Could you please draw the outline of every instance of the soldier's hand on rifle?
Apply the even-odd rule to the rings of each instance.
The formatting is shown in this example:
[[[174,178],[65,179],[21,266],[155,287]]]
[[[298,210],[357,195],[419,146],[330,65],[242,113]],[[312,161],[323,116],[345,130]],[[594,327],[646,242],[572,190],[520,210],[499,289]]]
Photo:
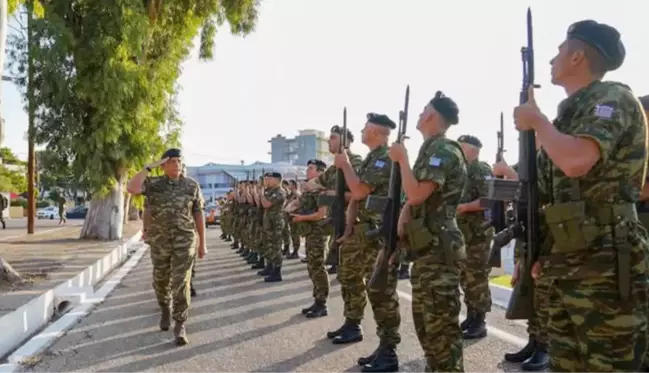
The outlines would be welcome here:
[[[304,217],[303,216],[298,214],[293,213],[291,214],[292,220],[292,222],[297,223],[304,221]]]
[[[404,145],[400,143],[393,143],[389,150],[389,156],[392,161],[400,163],[400,164],[407,163],[407,151]]]
[[[492,171],[494,175],[498,177],[502,176],[509,177],[513,174],[515,174],[515,172],[504,160],[496,163],[492,165]]]
[[[342,152],[344,153],[337,153],[334,158],[334,165],[338,168],[342,168],[349,165],[350,163],[349,158],[346,152]]]
[[[530,86],[528,90],[528,101],[524,104],[520,105],[514,109],[514,121],[517,129],[521,131],[534,130],[537,124],[548,121],[547,117],[542,113],[535,101],[534,92],[534,87]]]

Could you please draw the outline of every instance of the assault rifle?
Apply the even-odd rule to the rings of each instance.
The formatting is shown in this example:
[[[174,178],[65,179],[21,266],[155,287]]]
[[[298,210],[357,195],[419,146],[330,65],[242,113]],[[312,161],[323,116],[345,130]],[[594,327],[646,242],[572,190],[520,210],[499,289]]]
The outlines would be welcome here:
[[[397,234],[397,229],[398,221],[401,209],[401,200],[402,182],[399,163],[393,161],[391,164],[388,195],[387,197],[368,195],[365,207],[369,210],[383,213],[380,227],[366,233],[366,237],[373,237],[381,234],[384,238],[385,248],[380,250],[377,259],[372,275],[367,285],[369,289],[381,290],[387,288],[389,268],[389,261],[396,249],[398,239]],[[402,143],[406,136],[408,108],[409,104],[409,86],[406,87],[404,108],[399,114],[399,120],[397,138],[396,143]]]
[[[490,179],[488,198],[493,201],[514,201],[514,218],[507,227],[496,234],[493,239],[492,252],[500,249],[514,239],[523,244],[521,248],[522,259],[519,263],[519,276],[512,293],[506,312],[506,318],[511,320],[528,319],[533,316],[534,308],[533,302],[534,284],[531,274],[532,265],[538,260],[540,250],[539,233],[539,210],[535,135],[534,131],[520,131],[519,144],[518,181],[499,179]],[[528,91],[530,87],[538,87],[534,82],[533,30],[531,9],[527,10],[527,46],[521,49],[523,68],[523,82],[520,97],[520,104],[528,102]]]
[[[328,222],[333,225],[334,231],[334,239],[330,247],[330,250],[325,262],[329,265],[338,265],[339,245],[337,241],[344,233],[346,224],[345,219],[345,192],[346,184],[343,171],[340,169],[336,169],[336,183],[335,196],[330,196],[321,194],[318,199],[318,206],[328,206],[330,213],[330,218]],[[343,111],[343,125],[340,137],[340,143],[338,153],[341,154],[346,150],[347,140],[347,112],[345,107]]]

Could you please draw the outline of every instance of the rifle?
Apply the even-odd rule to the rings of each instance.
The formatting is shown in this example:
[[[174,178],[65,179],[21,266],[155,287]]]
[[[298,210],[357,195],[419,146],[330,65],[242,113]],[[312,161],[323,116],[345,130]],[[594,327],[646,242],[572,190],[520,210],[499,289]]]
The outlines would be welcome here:
[[[385,240],[385,248],[379,251],[376,264],[371,277],[367,285],[368,289],[382,290],[386,288],[388,284],[389,264],[390,258],[396,250],[398,238],[397,233],[397,229],[398,221],[401,209],[401,200],[402,182],[399,163],[393,161],[391,164],[388,195],[387,197],[369,195],[367,198],[365,208],[372,211],[381,211],[383,216],[379,228],[366,233],[366,237],[373,237],[381,234]],[[406,136],[407,120],[409,101],[409,84],[406,89],[405,97],[404,110],[400,111],[397,138],[396,143],[402,143]]]
[[[489,215],[490,220],[488,224],[494,227],[495,231],[499,232],[507,228],[506,206],[506,202],[502,201],[487,201],[490,202]],[[503,153],[505,152],[504,145],[504,121],[503,114],[501,111],[500,116],[500,129],[497,133],[497,144],[496,162],[500,162],[503,161]],[[499,250],[491,250],[488,263],[490,267],[500,268],[502,266],[501,251]]]
[[[334,232],[334,239],[330,246],[330,250],[325,262],[328,265],[334,265],[338,264],[339,258],[339,245],[337,241],[344,233],[346,225],[345,218],[345,192],[346,184],[343,171],[340,169],[336,170],[335,196],[321,195],[318,198],[318,207],[326,206],[331,210],[331,215],[330,223],[333,224]],[[347,111],[345,106],[343,113],[343,127],[340,135],[341,139],[339,146],[338,153],[341,154],[346,150],[347,140]]]
[[[514,218],[506,228],[495,235],[493,239],[492,251],[499,250],[513,239],[523,243],[521,250],[522,260],[519,264],[519,277],[511,295],[506,312],[506,318],[511,320],[528,319],[533,316],[534,310],[533,298],[534,294],[534,282],[531,276],[531,267],[538,259],[540,251],[539,232],[539,210],[535,137],[534,131],[521,131],[519,135],[519,144],[518,181],[511,180],[495,179],[490,180],[488,199],[495,201],[514,201]],[[523,68],[523,82],[520,97],[520,104],[527,102],[528,98],[528,88],[533,87],[540,87],[534,83],[533,30],[531,8],[527,10],[527,46],[521,49]]]

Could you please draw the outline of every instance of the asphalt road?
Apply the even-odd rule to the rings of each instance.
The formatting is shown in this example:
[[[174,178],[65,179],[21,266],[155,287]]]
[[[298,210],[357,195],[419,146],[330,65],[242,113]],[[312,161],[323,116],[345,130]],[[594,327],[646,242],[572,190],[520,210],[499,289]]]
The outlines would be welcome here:
[[[22,236],[27,234],[27,218],[14,219],[6,219],[6,229],[0,229],[0,239],[5,239]],[[61,227],[68,226],[78,226],[83,224],[84,219],[68,219],[64,225],[59,225],[59,218],[51,220],[49,219],[35,219],[35,233],[47,231]]]
[[[159,312],[151,287],[151,267],[148,253],[107,299],[31,366],[22,369],[37,372],[70,372],[74,371],[115,372],[153,371],[160,372],[328,372],[360,371],[355,359],[373,351],[377,343],[374,324],[369,305],[363,322],[365,341],[347,346],[334,346],[325,337],[326,331],[336,329],[342,322],[342,304],[339,284],[332,279],[332,292],[329,304],[329,316],[309,321],[300,314],[300,309],[311,303],[311,284],[304,265],[298,260],[285,261],[284,282],[266,285],[225,243],[219,241],[219,228],[210,228],[208,232],[209,256],[198,264],[195,285],[200,294],[192,301],[188,328],[190,341],[189,346],[179,347],[174,346],[172,332],[160,332],[158,328]],[[524,324],[505,320],[502,310],[496,309],[488,317],[490,332],[488,337],[475,343],[465,343],[465,370],[471,372],[519,371],[519,366],[501,362],[503,354],[518,349],[527,337]],[[399,283],[402,317],[402,342],[398,348],[402,372],[421,372],[424,368],[423,355],[415,334],[411,316],[411,288],[407,279]]]

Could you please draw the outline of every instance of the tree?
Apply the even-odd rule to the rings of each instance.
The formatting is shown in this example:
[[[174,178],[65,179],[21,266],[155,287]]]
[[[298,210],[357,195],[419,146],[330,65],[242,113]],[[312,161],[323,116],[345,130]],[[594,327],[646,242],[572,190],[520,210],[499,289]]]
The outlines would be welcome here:
[[[0,147],[0,159],[2,159],[2,163],[4,164],[19,165],[24,165],[27,163],[23,161],[22,161],[14,154],[10,148],[6,147]]]
[[[200,59],[212,58],[214,38],[217,27],[228,21],[232,33],[244,35],[252,31],[257,19],[258,0],[196,0],[174,1],[152,0],[118,0],[110,1],[88,0],[50,0],[42,4],[43,16],[34,20],[32,38],[35,42],[28,46],[17,37],[8,42],[10,49],[10,65],[19,83],[27,68],[26,49],[31,53],[35,66],[33,102],[37,111],[36,138],[38,143],[47,144],[48,150],[69,159],[73,176],[85,182],[93,197],[80,237],[111,240],[121,238],[124,209],[125,181],[130,174],[152,160],[152,155],[159,155],[167,144],[178,140],[180,125],[175,106],[176,83],[181,71],[181,63],[188,57],[194,39],[200,34]]]

